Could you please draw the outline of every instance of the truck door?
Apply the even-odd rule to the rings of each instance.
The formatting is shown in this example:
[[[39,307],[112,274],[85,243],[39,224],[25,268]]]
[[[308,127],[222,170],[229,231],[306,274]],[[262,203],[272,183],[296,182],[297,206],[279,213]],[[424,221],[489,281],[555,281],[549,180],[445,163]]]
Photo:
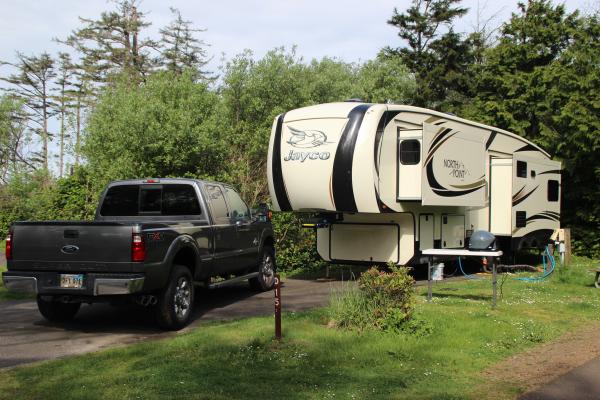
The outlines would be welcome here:
[[[234,267],[234,259],[236,248],[236,232],[235,227],[230,220],[230,213],[226,203],[224,193],[220,185],[214,184],[206,184],[205,187],[208,203],[210,208],[213,221],[213,254],[214,258],[213,267],[213,273],[217,275],[229,273]]]
[[[235,269],[241,270],[257,264],[258,260],[258,245],[259,243],[258,230],[251,225],[250,211],[247,205],[233,188],[224,185],[225,194],[230,210],[230,218],[231,222],[235,227],[236,236],[235,245],[236,249]]]

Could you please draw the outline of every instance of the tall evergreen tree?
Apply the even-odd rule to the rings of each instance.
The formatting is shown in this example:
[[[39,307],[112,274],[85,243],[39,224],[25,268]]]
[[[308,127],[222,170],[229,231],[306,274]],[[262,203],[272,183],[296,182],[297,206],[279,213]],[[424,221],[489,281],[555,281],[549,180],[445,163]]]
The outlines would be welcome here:
[[[65,146],[68,140],[67,121],[71,112],[73,99],[71,94],[73,92],[71,79],[74,73],[74,66],[68,53],[61,52],[58,56],[57,75],[55,92],[54,99],[55,97],[56,113],[58,116],[60,126],[59,129],[59,177],[62,177],[64,172]]]
[[[80,18],[83,27],[72,32],[66,40],[58,40],[70,46],[80,53],[81,67],[85,73],[87,81],[105,83],[113,77],[123,74],[135,82],[143,81],[153,68],[152,58],[150,52],[157,49],[158,42],[142,36],[142,31],[152,24],[144,20],[145,14],[138,10],[139,0],[119,0],[116,10],[103,12],[99,19]]]
[[[0,98],[0,184],[6,184],[12,175],[20,170],[22,165],[28,168],[32,167],[31,163],[23,153],[23,147],[27,122],[27,116],[24,111],[22,101],[5,95]]]
[[[421,106],[439,107],[441,100],[439,91],[431,87],[443,76],[432,76],[431,69],[439,63],[441,58],[447,53],[443,51],[436,51],[446,43],[452,45],[454,49],[464,50],[456,40],[461,38],[451,31],[445,34],[441,33],[444,27],[450,28],[453,20],[466,14],[467,9],[459,6],[460,0],[412,0],[412,5],[403,13],[399,13],[396,7],[388,24],[398,28],[398,36],[406,42],[407,47],[389,48],[384,49],[384,53],[390,56],[399,56],[406,66],[417,76],[417,87],[414,103]],[[457,63],[456,68],[450,67],[449,63],[459,61],[459,57],[455,57],[440,61],[445,64],[445,69],[462,69],[463,65]]]
[[[194,76],[198,79],[207,79],[210,75],[203,69],[208,62],[206,48],[208,44],[194,36],[198,33],[205,32],[205,29],[194,29],[191,21],[183,19],[179,10],[171,7],[171,11],[175,18],[167,27],[160,29],[161,39],[161,53],[158,59],[158,64],[170,71],[180,74],[187,69],[192,70]]]
[[[12,85],[9,91],[18,98],[22,99],[23,103],[26,106],[29,125],[31,129],[40,139],[41,143],[41,151],[39,152],[37,161],[41,162],[44,169],[48,171],[49,147],[49,143],[52,137],[49,131],[48,124],[53,112],[53,101],[51,95],[51,88],[52,82],[56,75],[54,67],[54,61],[49,54],[44,52],[39,56],[25,56],[24,54],[17,52],[18,63],[4,63],[12,66],[18,71],[6,77],[0,79]]]

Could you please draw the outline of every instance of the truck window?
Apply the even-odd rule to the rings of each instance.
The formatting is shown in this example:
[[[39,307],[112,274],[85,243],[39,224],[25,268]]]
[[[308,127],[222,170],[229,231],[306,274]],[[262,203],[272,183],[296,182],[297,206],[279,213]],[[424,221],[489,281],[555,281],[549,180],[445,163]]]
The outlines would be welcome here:
[[[200,215],[201,211],[196,194],[193,187],[190,185],[164,185],[162,192],[162,215]]]
[[[206,189],[213,216],[216,224],[229,224],[229,214],[222,190],[219,186],[215,185],[205,185]]]
[[[145,213],[160,213],[162,206],[162,188],[152,188],[140,187],[140,212]]]
[[[231,210],[231,217],[236,220],[245,219],[250,217],[249,209],[245,202],[241,198],[236,191],[231,188],[225,187],[226,194]]]
[[[108,191],[104,199],[100,212],[101,216],[127,216],[152,215],[172,216],[185,215],[201,215],[201,210],[196,193],[192,185],[184,184],[166,184],[157,186],[121,185],[111,187]]]
[[[114,186],[110,188],[105,196],[101,209],[100,214],[104,216],[132,216],[138,214],[138,204],[139,186],[135,185],[121,185],[117,186]]]

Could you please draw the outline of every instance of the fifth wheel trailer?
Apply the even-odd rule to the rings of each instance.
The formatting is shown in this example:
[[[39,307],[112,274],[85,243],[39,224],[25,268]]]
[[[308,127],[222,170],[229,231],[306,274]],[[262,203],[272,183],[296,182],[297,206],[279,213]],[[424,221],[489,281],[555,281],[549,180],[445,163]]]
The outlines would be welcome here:
[[[345,263],[394,263],[404,265],[423,263],[422,250],[432,248],[463,248],[473,230],[487,230],[496,235],[501,249],[506,253],[526,247],[543,247],[560,224],[560,163],[552,160],[544,150],[516,134],[440,112],[404,105],[344,102],[316,105],[290,111],[275,118],[270,138],[267,169],[269,190],[275,210],[308,213],[316,229],[318,254],[326,261]]]

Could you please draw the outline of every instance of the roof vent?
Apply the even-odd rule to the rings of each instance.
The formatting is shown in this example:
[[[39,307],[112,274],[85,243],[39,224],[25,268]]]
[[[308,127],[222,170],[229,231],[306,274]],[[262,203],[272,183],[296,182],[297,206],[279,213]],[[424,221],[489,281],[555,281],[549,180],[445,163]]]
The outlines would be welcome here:
[[[345,100],[345,102],[352,102],[363,103],[364,101],[362,99],[358,98],[353,98]]]

